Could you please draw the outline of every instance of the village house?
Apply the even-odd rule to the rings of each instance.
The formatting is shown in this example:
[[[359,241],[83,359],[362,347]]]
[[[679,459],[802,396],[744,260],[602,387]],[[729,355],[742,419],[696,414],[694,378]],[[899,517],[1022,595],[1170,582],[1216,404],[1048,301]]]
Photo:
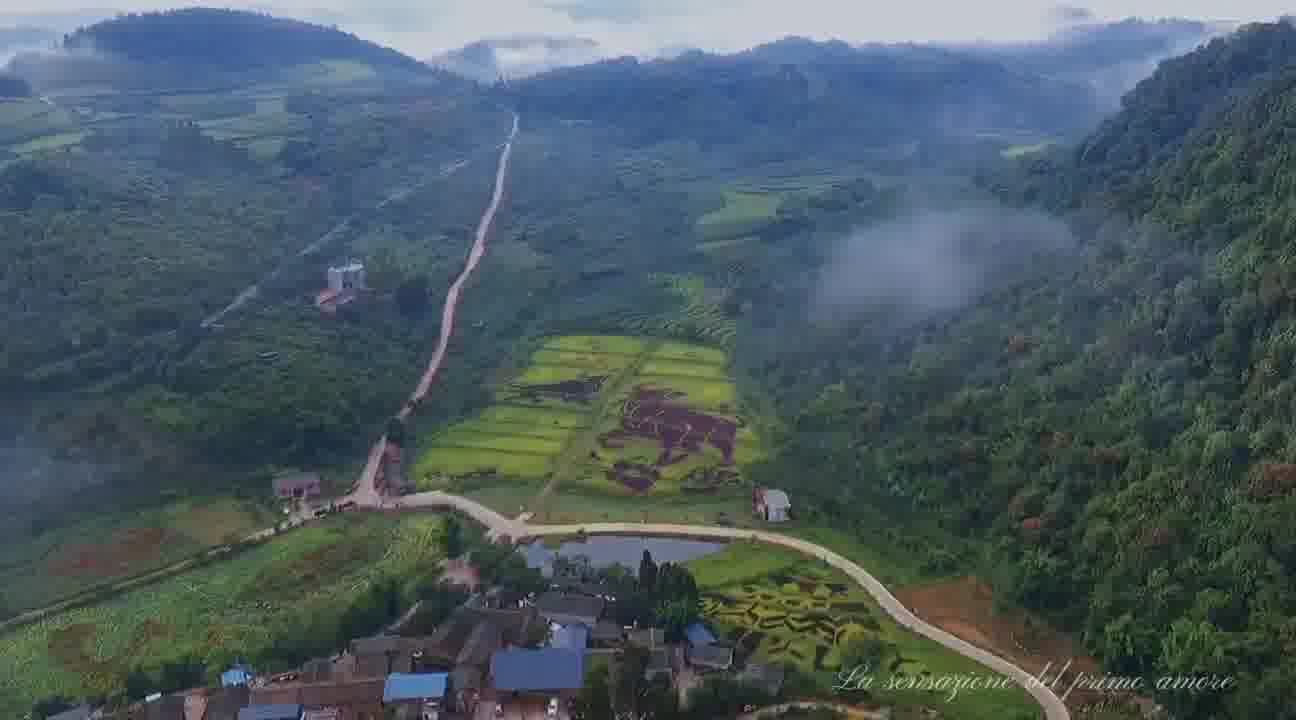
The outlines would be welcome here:
[[[239,712],[238,720],[303,720],[304,714],[304,708],[300,705],[289,704],[261,705],[255,704],[244,708]]]
[[[685,642],[686,657],[690,665],[702,671],[725,671],[731,669],[733,662],[733,648],[719,644],[717,639],[706,626],[700,623],[695,623],[685,628]]]
[[[757,487],[754,491],[753,498],[753,508],[756,516],[768,522],[786,522],[790,517],[791,504],[788,496],[784,491]]]
[[[448,673],[426,673],[424,674],[392,674],[387,679],[383,695],[383,706],[396,710],[396,720],[436,720],[446,703],[448,683]]]
[[[237,663],[221,674],[220,680],[223,687],[234,687],[238,686],[247,687],[251,682],[255,676],[255,674],[251,667],[241,663]]]
[[[556,700],[560,708],[565,708],[576,696],[584,684],[585,652],[555,648],[539,649],[511,649],[498,651],[492,658],[489,675],[489,686],[493,699],[508,714],[508,707],[522,708],[547,704]]]
[[[540,615],[550,622],[562,625],[580,624],[591,628],[595,627],[605,608],[606,602],[603,598],[567,593],[551,593],[542,594],[535,602],[535,606]]]
[[[315,301],[316,307],[323,312],[330,314],[335,313],[343,306],[355,300],[360,292],[367,289],[364,264],[354,261],[350,261],[344,265],[328,268],[326,275],[327,287],[317,294]]]
[[[321,493],[321,477],[316,473],[303,473],[286,474],[278,476],[273,479],[273,486],[276,497],[285,501],[309,499],[318,497]]]
[[[383,716],[382,699],[385,679],[355,680],[314,683],[271,684],[252,689],[250,701],[255,706],[299,706],[305,711],[327,710],[336,712],[340,720],[381,720]]]

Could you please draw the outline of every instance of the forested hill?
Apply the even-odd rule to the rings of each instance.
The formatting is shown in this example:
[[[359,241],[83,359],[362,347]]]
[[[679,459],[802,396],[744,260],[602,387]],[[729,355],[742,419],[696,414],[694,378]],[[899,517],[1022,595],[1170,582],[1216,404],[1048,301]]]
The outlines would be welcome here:
[[[1296,59],[1290,52],[1291,27],[1261,24],[1166,65],[1126,99],[1126,108],[1068,159],[1037,162],[1027,188],[1006,183],[997,188],[1009,198],[1039,197],[1044,174],[1080,241],[1078,253],[1038,264],[1040,276],[995,293],[881,353],[882,340],[857,325],[824,338],[783,338],[790,349],[781,369],[789,378],[823,376],[820,394],[801,414],[770,475],[803,478],[799,493],[838,522],[853,523],[864,498],[898,517],[939,517],[950,532],[988,540],[988,568],[1004,598],[1047,614],[1077,632],[1113,674],[1215,675],[1235,677],[1237,692],[1157,692],[1157,698],[1180,720],[1289,718],[1296,679],[1296,504],[1296,263]],[[1130,156],[1146,159],[1142,172],[1130,175]]]
[[[80,29],[65,39],[64,46],[70,50],[92,50],[139,62],[168,62],[207,68],[235,70],[302,64],[325,59],[356,61],[380,67],[426,72],[427,67],[415,59],[336,29],[259,13],[211,8],[192,8],[171,11],[124,15]]]
[[[693,51],[676,59],[647,62],[620,59],[552,72],[516,84],[510,89],[524,113],[588,122],[623,132],[632,142],[651,143],[669,138],[689,140],[712,146],[746,142],[756,136],[769,145],[791,147],[801,154],[833,145],[876,146],[940,137],[970,138],[982,134],[1025,132],[1063,134],[1085,130],[1097,122],[1097,105],[1087,89],[1008,68],[1000,63],[948,50],[907,46],[854,48],[840,43],[819,43],[793,38],[738,55],[718,56]]]

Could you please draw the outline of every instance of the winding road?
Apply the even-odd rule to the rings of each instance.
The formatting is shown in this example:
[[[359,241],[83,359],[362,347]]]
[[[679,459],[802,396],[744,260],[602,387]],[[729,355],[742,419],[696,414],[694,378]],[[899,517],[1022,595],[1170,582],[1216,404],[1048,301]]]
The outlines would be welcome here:
[[[886,613],[902,626],[1007,677],[1027,690],[1044,710],[1047,720],[1069,720],[1069,710],[1050,688],[1026,670],[921,619],[900,602],[883,584],[862,567],[832,550],[798,538],[770,531],[713,526],[648,523],[594,523],[551,525],[531,524],[504,516],[470,499],[440,492],[428,492],[401,497],[385,506],[392,509],[450,509],[468,516],[487,527],[491,536],[514,541],[550,536],[593,535],[628,535],[669,536],[726,540],[752,540],[788,548],[823,561],[844,573],[866,590]]]
[[[514,542],[546,536],[629,534],[757,541],[782,546],[819,559],[840,570],[865,589],[888,614],[901,625],[1007,677],[1025,688],[1044,709],[1047,720],[1070,720],[1066,705],[1044,684],[1022,668],[925,621],[908,609],[877,579],[860,566],[832,550],[801,539],[774,532],[726,527],[647,523],[595,523],[560,525],[528,524],[526,514],[512,519],[467,498],[440,492],[428,492],[390,498],[384,496],[375,483],[388,443],[385,434],[373,445],[365,469],[351,494],[342,499],[366,508],[385,510],[448,509],[467,515],[487,528],[491,537]],[[465,266],[447,293],[437,347],[419,384],[398,416],[407,419],[428,393],[442,365],[454,327],[455,315],[464,287],[485,253],[488,236],[502,199],[513,143],[519,130],[519,117],[514,113],[512,129],[500,155],[493,194],[477,228],[475,240]]]
[[[492,196],[476,230],[475,238],[464,268],[449,288],[443,308],[438,343],[426,369],[413,393],[398,415],[401,420],[407,419],[429,391],[443,363],[454,328],[454,320],[464,287],[479,264],[486,250],[489,233],[502,200],[513,144],[519,130],[520,117],[514,112],[512,127],[500,155]],[[352,492],[341,500],[354,502],[358,505],[369,507],[385,507],[386,502],[376,485],[378,472],[382,465],[388,441],[387,436],[383,434],[372,447],[364,469]]]

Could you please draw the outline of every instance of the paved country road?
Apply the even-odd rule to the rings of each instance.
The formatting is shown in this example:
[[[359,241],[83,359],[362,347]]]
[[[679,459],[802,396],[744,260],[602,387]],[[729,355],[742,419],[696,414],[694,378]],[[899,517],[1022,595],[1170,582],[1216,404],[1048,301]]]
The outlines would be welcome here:
[[[770,531],[713,526],[648,523],[594,523],[551,525],[534,525],[506,517],[472,500],[439,491],[404,496],[386,505],[393,509],[452,509],[468,516],[487,527],[492,536],[509,538],[514,541],[550,536],[627,534],[758,541],[788,548],[821,560],[843,572],[866,590],[887,613],[902,626],[1009,678],[1026,689],[1043,708],[1048,720],[1069,720],[1069,711],[1052,690],[1024,669],[919,618],[906,607],[878,580],[858,564],[829,549],[801,539]]]

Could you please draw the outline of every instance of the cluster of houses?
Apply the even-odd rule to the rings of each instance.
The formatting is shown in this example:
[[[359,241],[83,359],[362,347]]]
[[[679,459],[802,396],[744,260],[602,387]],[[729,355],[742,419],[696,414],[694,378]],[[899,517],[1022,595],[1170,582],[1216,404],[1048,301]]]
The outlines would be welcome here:
[[[590,656],[613,655],[632,645],[648,651],[647,680],[664,677],[674,683],[696,684],[706,673],[736,673],[734,650],[723,644],[701,623],[688,628],[683,644],[668,644],[661,628],[627,628],[614,621],[616,600],[602,586],[581,583],[564,586],[536,597],[523,598],[499,588],[472,596],[430,635],[418,637],[384,635],[354,640],[346,652],[309,662],[296,671],[264,677],[243,664],[229,668],[221,677],[221,686],[156,697],[108,716],[81,706],[52,720],[388,720],[525,719],[567,720],[574,699],[584,685]],[[737,675],[777,693],[783,678],[777,666],[748,665]]]

